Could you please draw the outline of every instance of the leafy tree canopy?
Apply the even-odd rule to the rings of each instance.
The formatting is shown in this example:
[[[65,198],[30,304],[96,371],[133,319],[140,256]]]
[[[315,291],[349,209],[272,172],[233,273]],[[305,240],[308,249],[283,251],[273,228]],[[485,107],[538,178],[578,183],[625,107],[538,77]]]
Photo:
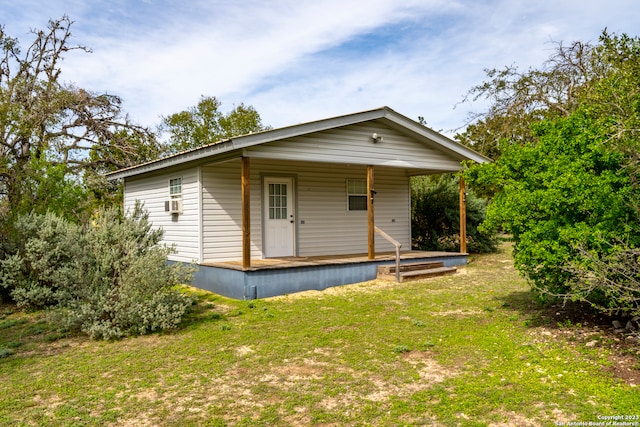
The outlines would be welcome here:
[[[0,213],[13,217],[18,213],[18,207],[42,204],[40,196],[56,183],[44,182],[47,177],[53,180],[66,180],[67,184],[79,183],[83,174],[87,173],[96,178],[102,172],[128,166],[157,157],[159,150],[154,135],[146,129],[136,125],[122,112],[120,98],[114,95],[95,93],[61,80],[61,64],[66,54],[72,51],[91,52],[86,46],[70,45],[72,20],[65,16],[58,20],[50,20],[46,30],[32,30],[33,42],[23,51],[18,40],[11,37],[0,26]],[[48,194],[52,197],[65,197],[67,193]]]
[[[578,40],[569,45],[557,43],[555,51],[540,68],[531,68],[523,72],[515,65],[507,66],[501,69],[485,69],[488,80],[472,88],[465,98],[466,103],[483,99],[490,103],[486,112],[471,114],[471,123],[464,132],[456,135],[456,139],[493,159],[498,159],[505,144],[523,144],[536,140],[536,135],[532,134],[531,124],[542,120],[568,116],[580,106],[583,95],[610,72],[612,66],[602,51],[607,40],[614,40],[605,31],[602,36],[603,44],[595,46]]]
[[[171,154],[210,144],[233,137],[269,129],[268,126],[263,125],[259,114],[254,107],[241,104],[226,114],[221,111],[221,102],[215,97],[208,97],[202,96],[197,105],[186,110],[162,118],[160,132],[169,134],[169,142],[166,147],[166,153]]]
[[[513,96],[496,98],[488,117],[496,119],[517,137],[510,139],[504,131],[494,147],[500,154],[494,163],[472,166],[465,175],[475,188],[494,196],[487,212],[486,228],[502,229],[514,235],[516,265],[541,293],[588,301],[603,311],[622,311],[640,314],[640,276],[602,268],[609,259],[620,265],[621,260],[637,260],[636,256],[629,256],[640,243],[640,221],[638,171],[640,112],[640,39],[627,36],[611,36],[605,30],[596,46],[576,43],[572,46],[582,48],[576,57],[565,55],[562,45],[552,58],[553,64],[566,64],[566,80],[552,79],[548,69],[533,70],[513,81],[494,80],[483,87],[487,92]],[[547,97],[543,103],[538,97],[526,98],[530,94],[554,93],[561,82],[563,89],[562,96]],[[545,85],[533,87],[512,85],[545,75]],[[523,123],[508,124],[514,110],[525,113]],[[611,292],[612,283],[619,285],[622,292]],[[472,133],[487,125],[485,118]],[[638,271],[630,268],[623,271]]]

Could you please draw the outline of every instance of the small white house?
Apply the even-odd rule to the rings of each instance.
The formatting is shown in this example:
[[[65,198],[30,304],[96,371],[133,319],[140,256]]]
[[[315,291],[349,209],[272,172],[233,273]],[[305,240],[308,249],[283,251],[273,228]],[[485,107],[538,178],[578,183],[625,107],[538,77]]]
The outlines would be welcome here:
[[[346,274],[335,272],[336,268],[363,268],[368,262],[345,262],[351,256],[367,254],[367,260],[375,263],[377,254],[395,251],[394,245],[380,236],[374,237],[374,230],[381,230],[407,249],[411,248],[411,205],[409,180],[410,176],[459,171],[463,161],[486,162],[486,158],[464,146],[386,107],[377,109],[236,137],[108,174],[110,180],[124,180],[125,211],[141,200],[154,227],[163,227],[165,243],[175,246],[176,253],[170,256],[170,260],[200,265],[193,284],[235,298],[263,297],[308,289],[315,289],[372,279],[371,273]],[[326,267],[330,273],[313,270],[312,260],[330,256],[337,261]],[[368,271],[375,271],[375,266],[368,265]]]

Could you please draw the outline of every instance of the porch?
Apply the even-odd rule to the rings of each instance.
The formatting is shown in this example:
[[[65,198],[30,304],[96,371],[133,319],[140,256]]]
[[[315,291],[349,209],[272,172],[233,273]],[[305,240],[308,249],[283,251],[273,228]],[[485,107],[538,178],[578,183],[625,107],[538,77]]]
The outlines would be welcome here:
[[[259,259],[252,260],[251,267],[243,269],[242,260],[201,264],[193,279],[192,285],[235,299],[249,300],[311,290],[323,290],[330,287],[363,282],[376,279],[378,266],[395,264],[395,252],[376,253],[374,260],[369,258],[368,254],[333,256],[294,257]],[[429,262],[439,261],[448,267],[466,265],[467,253],[412,251],[406,251],[401,253],[400,263]]]

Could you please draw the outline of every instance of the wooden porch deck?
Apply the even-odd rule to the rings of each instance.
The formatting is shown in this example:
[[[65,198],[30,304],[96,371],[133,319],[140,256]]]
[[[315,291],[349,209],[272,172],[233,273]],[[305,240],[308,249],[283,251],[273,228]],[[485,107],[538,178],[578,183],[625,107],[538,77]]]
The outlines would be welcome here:
[[[395,261],[395,252],[386,252],[377,254],[374,260],[369,260],[367,254],[336,255],[324,256],[296,257],[271,258],[261,259],[252,259],[250,269],[244,271],[254,271],[270,269],[280,269],[304,267],[353,264],[373,262],[377,263],[391,261]],[[407,261],[415,259],[422,259],[454,257],[465,256],[466,254],[451,252],[427,251],[404,251],[400,253],[402,261]],[[243,271],[241,260],[234,261],[206,263],[201,265],[212,267],[222,268]]]
[[[338,256],[298,257],[260,259],[252,260],[250,269],[243,269],[241,260],[200,264],[191,285],[235,299],[256,299],[310,290],[322,290],[329,287],[368,281],[376,278],[378,266],[393,264],[395,260],[395,252],[377,254],[375,260],[369,260],[366,254],[359,254]],[[446,267],[466,264],[467,254],[454,252],[404,251],[401,255],[401,263],[410,263],[416,261],[441,261]]]

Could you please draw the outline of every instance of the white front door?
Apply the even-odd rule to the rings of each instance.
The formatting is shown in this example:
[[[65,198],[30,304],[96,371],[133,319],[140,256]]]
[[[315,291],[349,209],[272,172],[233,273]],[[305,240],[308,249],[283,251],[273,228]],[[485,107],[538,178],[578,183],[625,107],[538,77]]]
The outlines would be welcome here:
[[[267,177],[264,181],[264,203],[265,211],[263,215],[264,221],[264,245],[265,257],[283,257],[295,255],[295,223],[293,182],[293,178],[283,177]]]

